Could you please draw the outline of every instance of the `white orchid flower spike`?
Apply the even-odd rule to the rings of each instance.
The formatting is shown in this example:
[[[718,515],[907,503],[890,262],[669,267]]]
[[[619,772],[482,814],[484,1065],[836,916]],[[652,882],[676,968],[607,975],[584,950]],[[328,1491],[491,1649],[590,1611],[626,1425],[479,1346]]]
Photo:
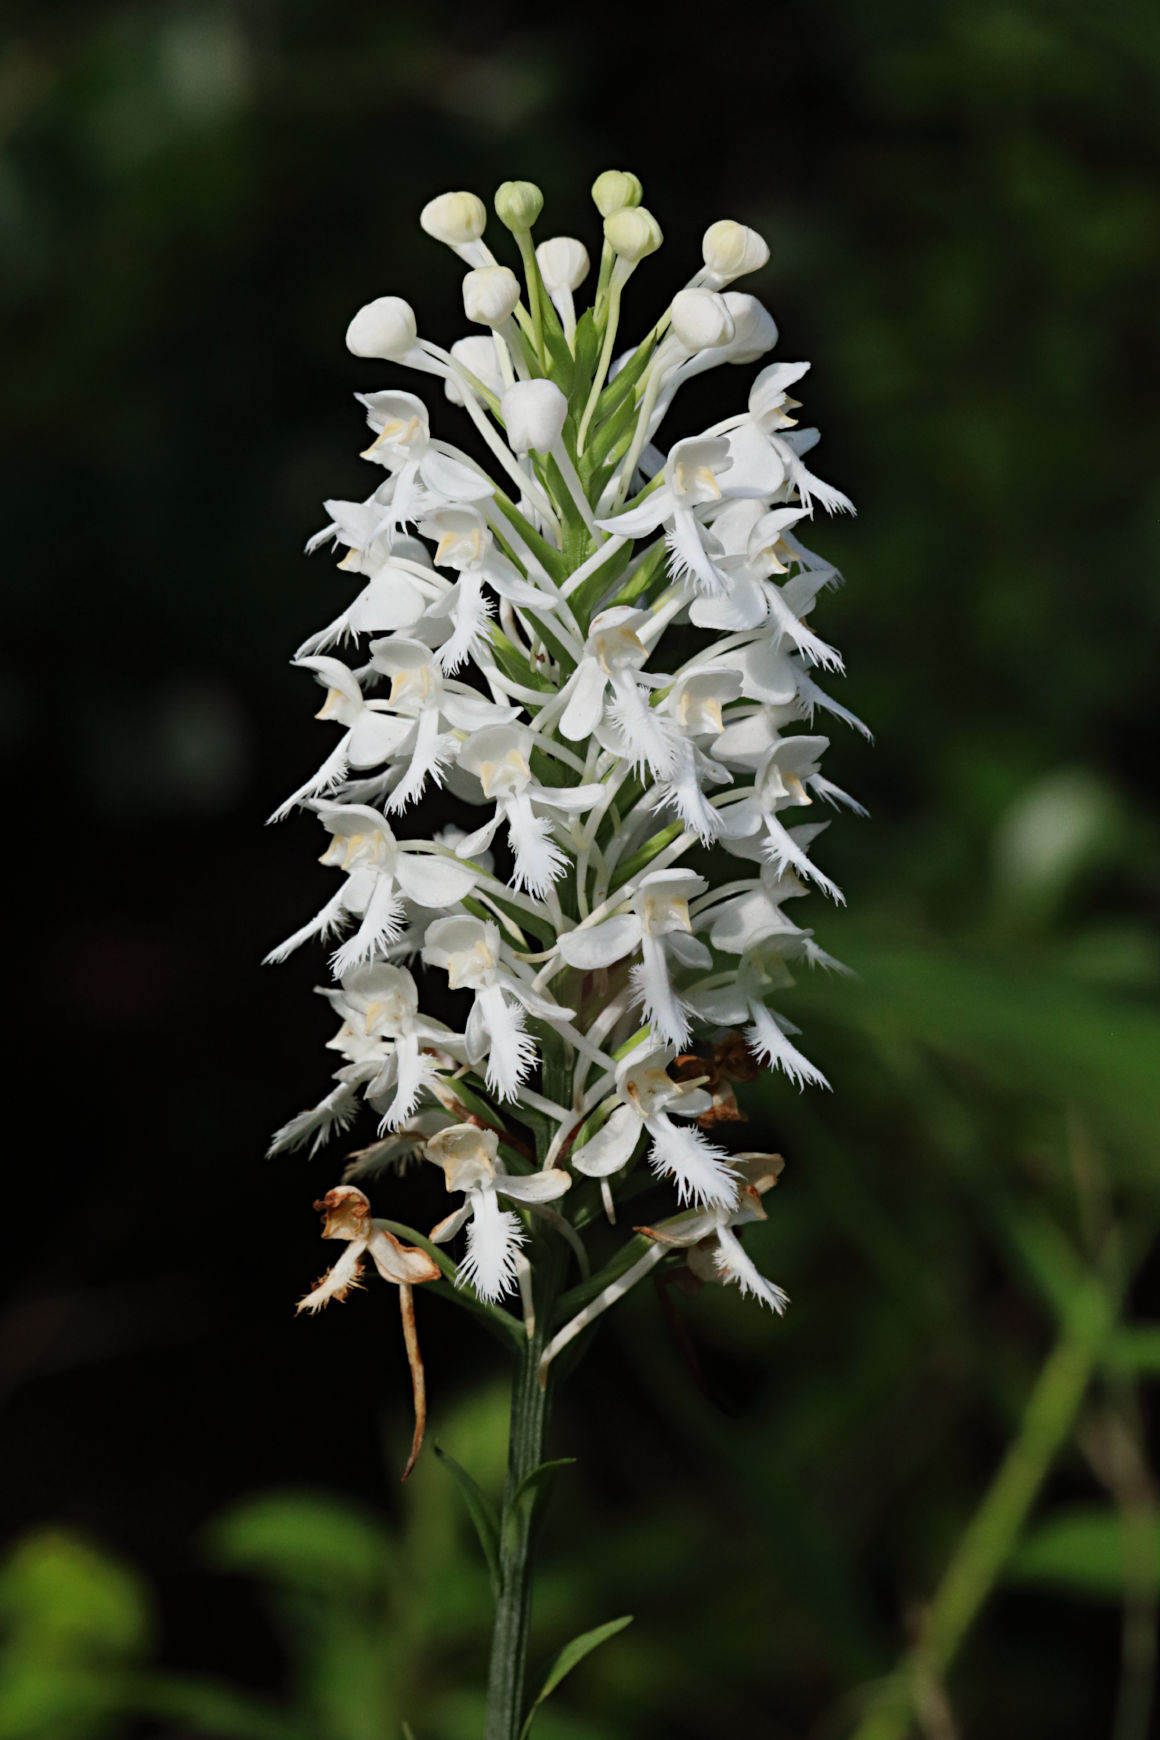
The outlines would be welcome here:
[[[805,521],[851,510],[848,498],[809,469],[819,432],[798,424],[808,365],[777,356],[778,326],[760,298],[732,286],[768,261],[766,242],[742,221],[719,219],[627,345],[621,318],[664,234],[631,170],[605,170],[591,188],[601,225],[587,238],[535,235],[545,198],[534,182],[505,181],[490,206],[470,190],[439,193],[422,208],[421,229],[449,250],[470,332],[446,348],[422,336],[414,308],[397,294],[373,295],[352,317],[346,343],[370,374],[357,398],[371,428],[364,500],[331,499],[308,549],[335,548],[337,593],[293,661],[324,689],[330,753],[276,812],[312,811],[324,833],[330,885],[267,959],[321,943],[325,998],[337,1019],[314,1102],[281,1123],[270,1151],[317,1151],[359,1127],[342,1188],[323,1198],[327,1234],[350,1247],[303,1308],[342,1296],[368,1253],[407,1300],[416,1277],[493,1329],[520,1366],[513,1415],[519,1479],[509,1482],[500,1604],[524,1599],[518,1553],[547,1404],[534,1380],[563,1381],[561,1350],[642,1277],[722,1282],[780,1312],[786,1296],[755,1267],[739,1236],[781,1168],[776,1156],[734,1153],[746,1084],[767,1068],[771,1096],[828,1087],[792,1017],[796,976],[805,968],[842,969],[809,928],[820,894],[843,899],[826,863],[828,815],[862,808],[847,793],[821,717],[866,729],[835,697],[843,659],[826,637],[843,576],[806,542]],[[709,426],[669,418],[685,383],[722,365],[743,370],[732,413]],[[409,1231],[407,1163],[418,1155],[439,1166],[456,1202],[428,1241]],[[438,413],[471,428],[463,448],[435,434],[427,399],[396,384],[400,365],[448,402]],[[401,1221],[376,1223],[355,1183],[373,1179],[399,1191]],[[615,1245],[628,1201],[644,1226]],[[529,1700],[508,1684],[502,1728]],[[578,297],[591,266],[591,307]]]

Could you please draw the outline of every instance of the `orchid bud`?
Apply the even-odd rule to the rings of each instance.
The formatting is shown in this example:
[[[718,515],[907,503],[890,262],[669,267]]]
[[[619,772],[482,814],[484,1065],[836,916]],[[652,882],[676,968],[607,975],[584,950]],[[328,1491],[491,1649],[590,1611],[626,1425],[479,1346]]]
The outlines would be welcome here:
[[[769,260],[769,248],[763,238],[753,229],[732,220],[719,220],[707,229],[703,238],[703,257],[706,270],[723,283],[761,269]]]
[[[494,343],[490,335],[474,334],[454,342],[450,348],[450,356],[478,380],[486,388],[498,397],[503,393],[503,382],[497,362]],[[448,374],[445,383],[445,395],[452,404],[461,406],[465,403],[461,381],[453,374]]]
[[[486,226],[487,214],[482,200],[470,192],[460,191],[445,193],[433,199],[425,205],[420,215],[420,224],[425,233],[454,249],[480,239]]]
[[[413,349],[417,341],[417,325],[415,313],[408,302],[398,296],[385,296],[376,299],[362,307],[350,322],[346,335],[346,345],[354,355],[367,358],[398,359]]]
[[[602,217],[607,218],[620,210],[639,206],[643,196],[642,184],[637,176],[631,172],[608,170],[598,176],[591,189],[593,200]]]
[[[502,184],[495,194],[494,204],[497,215],[502,223],[515,234],[528,231],[533,227],[539,216],[543,206],[543,193],[535,184],[528,181],[507,181]]]
[[[474,323],[492,327],[501,326],[512,315],[520,300],[520,285],[515,275],[509,268],[497,265],[477,268],[467,273],[463,281],[463,302],[466,315]]]
[[[734,320],[723,297],[707,289],[690,289],[678,293],[674,298],[671,307],[672,330],[685,350],[693,353],[726,345],[733,340],[735,332]]]
[[[559,387],[546,378],[515,383],[503,396],[501,410],[509,442],[515,452],[522,455],[531,450],[543,453],[550,453],[560,438],[568,410],[567,398]]]
[[[663,235],[655,218],[644,207],[626,207],[615,211],[605,219],[604,234],[609,245],[618,256],[635,264],[657,250],[663,242]]]
[[[723,299],[733,319],[735,330],[728,361],[738,365],[754,361],[772,349],[778,338],[778,329],[775,321],[758,299],[746,293],[726,292]]]
[[[550,293],[577,290],[590,270],[589,255],[583,243],[575,238],[559,236],[545,241],[536,248],[536,258],[545,287]]]

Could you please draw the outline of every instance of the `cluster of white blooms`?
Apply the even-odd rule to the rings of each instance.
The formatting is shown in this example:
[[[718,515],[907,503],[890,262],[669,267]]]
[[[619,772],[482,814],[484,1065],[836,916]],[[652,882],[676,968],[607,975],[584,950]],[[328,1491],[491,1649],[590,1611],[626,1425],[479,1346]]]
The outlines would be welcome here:
[[[593,305],[578,316],[574,296],[590,270],[586,246],[570,236],[531,241],[543,198],[531,183],[505,183],[494,203],[519,252],[525,284],[485,242],[486,207],[472,193],[445,193],[423,209],[421,226],[464,262],[463,306],[476,331],[445,348],[420,335],[414,310],[398,296],[381,296],[356,313],[346,337],[353,354],[433,376],[472,423],[471,454],[435,436],[424,399],[395,385],[362,394],[376,484],[364,501],[328,501],[328,523],[307,546],[338,545],[351,590],[341,612],[295,655],[326,693],[318,716],[336,736],[317,771],[276,812],[312,811],[341,884],[315,917],[272,953],[278,961],[310,939],[333,942],[336,1086],[276,1134],[274,1151],[323,1142],[369,1104],[379,1125],[378,1158],[418,1153],[441,1168],[460,1205],[429,1234],[435,1248],[465,1232],[459,1283],[490,1303],[518,1290],[532,1215],[579,1243],[559,1198],[592,1190],[613,1221],[618,1186],[641,1158],[676,1190],[675,1217],[646,1230],[647,1252],[585,1308],[586,1322],[641,1270],[679,1251],[695,1276],[730,1282],[780,1311],[786,1296],[756,1272],[737,1236],[780,1169],[775,1156],[731,1156],[705,1133],[715,1118],[718,1060],[742,1031],[750,1055],[801,1084],[824,1082],[772,1005],[796,962],[835,964],[784,908],[809,887],[842,898],[812,854],[825,824],[793,818],[817,799],[859,807],[819,771],[828,740],[812,729],[818,710],[859,725],[818,683],[842,661],[809,624],[816,601],[840,576],[801,539],[815,508],[847,512],[851,504],[804,463],[819,436],[794,420],[805,363],[767,361],[752,378],[745,410],[662,450],[657,433],[683,381],[720,365],[758,365],[776,346],[777,326],[757,298],[728,286],[764,265],[769,251],[754,230],[728,220],[707,229],[702,264],[637,346],[617,353],[623,290],[635,268],[663,239],[634,175],[606,171],[592,189],[605,228]],[[460,806],[462,826],[428,839],[395,833],[414,804],[438,786]],[[456,1028],[421,1013],[423,980],[440,973],[463,1000]],[[439,1270],[378,1233],[380,1272],[431,1279]],[[349,1184],[337,1226],[371,1225],[366,1199]],[[346,1271],[307,1297],[312,1308],[350,1283]]]

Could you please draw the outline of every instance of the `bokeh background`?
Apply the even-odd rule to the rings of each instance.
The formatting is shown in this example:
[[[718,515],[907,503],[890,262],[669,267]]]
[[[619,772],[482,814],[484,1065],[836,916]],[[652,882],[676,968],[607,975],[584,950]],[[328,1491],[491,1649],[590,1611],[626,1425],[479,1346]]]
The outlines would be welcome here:
[[[630,331],[691,272],[706,221],[736,215],[771,241],[760,291],[782,327],[779,355],[812,357],[806,412],[825,432],[820,471],[855,496],[861,515],[816,534],[849,580],[822,608],[850,669],[841,697],[875,727],[875,747],[837,733],[833,772],[873,813],[835,826],[826,856],[850,903],[813,919],[858,980],[803,983],[789,1008],[837,1091],[800,1097],[781,1079],[751,1091],[749,1144],[782,1149],[787,1172],[751,1248],[796,1301],[780,1323],[720,1289],[666,1311],[647,1289],[618,1313],[562,1400],[554,1453],[578,1455],[548,1526],[536,1652],[621,1611],[637,1623],[579,1670],[542,1717],[542,1740],[839,1740],[905,1651],[950,1566],[973,1566],[981,1609],[918,1711],[928,1740],[1146,1740],[1159,1564],[1148,1438],[1160,1352],[1153,1242],[1160,1206],[1160,842],[1155,819],[1158,477],[1156,433],[1160,20],[1150,0],[801,0],[740,9],[459,7],[336,0],[13,1],[5,9],[0,88],[6,605],[0,698],[11,850],[26,875],[8,909],[7,1300],[0,1323],[6,1471],[0,1486],[0,1735],[5,1740],[381,1740],[409,1718],[421,1740],[476,1736],[489,1611],[484,1571],[446,1475],[428,1455],[401,1497],[406,1378],[387,1289],[305,1323],[290,1308],[323,1263],[310,1201],[337,1178],[341,1159],[263,1161],[266,1134],[326,1080],[311,960],[263,973],[259,956],[319,904],[311,829],[260,823],[318,756],[310,699],[286,655],[336,605],[331,566],[300,555],[326,496],[364,493],[354,392],[391,376],[344,353],[345,321],[371,295],[401,291],[445,342],[461,333],[456,262],[419,233],[416,212],[437,191],[530,175],[546,189],[545,233],[596,234],[586,188],[603,167],[633,167],[668,239],[631,286]],[[420,1300],[435,1437],[487,1485],[500,1481],[505,1408],[499,1360],[438,1300]],[[1029,1514],[978,1510],[1013,1444]],[[732,409],[737,375],[689,400],[692,419]],[[403,1217],[426,1227],[443,1209],[415,1174]],[[1042,1391],[1053,1348],[1092,1382]]]

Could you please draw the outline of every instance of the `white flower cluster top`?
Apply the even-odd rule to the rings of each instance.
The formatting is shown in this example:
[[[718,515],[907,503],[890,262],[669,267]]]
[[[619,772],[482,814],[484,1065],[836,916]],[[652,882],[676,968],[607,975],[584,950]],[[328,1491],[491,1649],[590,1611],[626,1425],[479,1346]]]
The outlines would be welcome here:
[[[574,1185],[601,1193],[608,1218],[638,1159],[674,1186],[678,1212],[649,1230],[649,1261],[682,1250],[693,1275],[734,1283],[780,1311],[786,1296],[756,1271],[736,1236],[780,1168],[775,1156],[729,1155],[706,1131],[733,1100],[721,1059],[748,1055],[802,1084],[823,1082],[774,1005],[795,961],[835,965],[785,908],[811,886],[842,898],[813,856],[824,824],[801,817],[818,799],[859,808],[820,771],[828,739],[813,728],[819,709],[862,728],[818,683],[842,661],[812,625],[815,605],[840,576],[802,540],[815,509],[850,511],[849,501],[806,466],[818,434],[795,420],[805,363],[770,360],[778,328],[759,300],[727,286],[765,264],[769,250],[750,228],[725,220],[706,231],[702,265],[635,347],[618,351],[622,294],[635,266],[662,241],[634,175],[607,171],[592,190],[605,227],[593,305],[578,315],[574,295],[590,271],[585,244],[568,236],[532,243],[542,198],[531,183],[505,183],[495,204],[519,251],[525,283],[483,241],[487,211],[474,194],[445,194],[424,208],[422,226],[464,261],[464,311],[477,330],[445,349],[420,335],[412,307],[394,295],[373,300],[352,319],[346,341],[355,355],[388,363],[388,385],[362,395],[374,485],[364,500],[327,502],[328,522],[307,547],[341,549],[342,609],[294,658],[325,692],[318,716],[330,738],[320,766],[280,808],[314,815],[338,886],[317,915],[272,952],[277,961],[310,940],[330,943],[338,1067],[331,1092],[276,1133],[274,1151],[321,1144],[369,1105],[380,1137],[347,1177],[416,1151],[441,1167],[458,1206],[429,1235],[435,1247],[466,1233],[458,1280],[489,1302],[517,1289],[529,1216],[541,1215],[577,1242],[560,1199]],[[659,432],[679,389],[690,377],[725,364],[751,368],[746,409],[664,449]],[[405,368],[429,377],[471,422],[470,452],[435,436],[425,400],[389,378]],[[414,807],[435,787],[446,788],[462,820],[431,839],[415,829]],[[463,1007],[456,1026],[423,1014],[424,983],[442,974]],[[312,1309],[350,1282],[339,1269],[306,1299]]]

